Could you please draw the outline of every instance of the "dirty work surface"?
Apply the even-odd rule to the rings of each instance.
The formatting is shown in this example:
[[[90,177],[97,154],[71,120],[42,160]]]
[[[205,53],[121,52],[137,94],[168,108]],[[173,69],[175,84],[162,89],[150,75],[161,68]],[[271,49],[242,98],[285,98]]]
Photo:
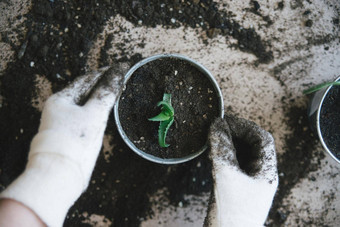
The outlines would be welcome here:
[[[270,1],[266,3],[259,1],[161,1],[53,1],[43,0],[33,1],[0,1],[0,163],[0,188],[4,188],[19,175],[24,168],[31,139],[37,131],[42,106],[48,96],[66,86],[68,82],[87,71],[118,61],[126,61],[132,64],[143,58],[162,53],[177,53],[191,57],[206,66],[216,78],[221,87],[227,111],[254,121],[272,133],[275,138],[279,164],[280,185],[266,224],[270,226],[301,226],[305,225],[320,226],[337,226],[340,221],[340,167],[324,153],[316,138],[310,132],[306,115],[307,97],[302,95],[302,90],[317,83],[334,80],[339,74],[340,63],[339,24],[340,3],[336,0],[324,1]],[[210,165],[207,159],[208,151],[198,158],[185,164],[170,166],[161,166],[141,159],[125,146],[118,134],[112,116],[105,137],[103,149],[99,158],[88,189],[71,209],[64,226],[86,225],[143,226],[200,226],[203,222],[211,186]]]

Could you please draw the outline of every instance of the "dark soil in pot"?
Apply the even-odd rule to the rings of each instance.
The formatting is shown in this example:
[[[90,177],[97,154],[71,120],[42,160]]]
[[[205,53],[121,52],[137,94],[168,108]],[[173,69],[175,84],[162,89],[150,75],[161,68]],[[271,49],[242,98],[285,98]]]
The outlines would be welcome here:
[[[338,160],[340,160],[340,86],[333,86],[329,91],[324,100],[321,108],[320,117],[320,127],[323,138],[325,143],[329,149]]]
[[[161,158],[181,158],[197,152],[206,144],[209,127],[212,121],[219,116],[219,102],[217,94],[209,78],[191,64],[183,60],[172,58],[162,58],[151,62],[144,65],[135,71],[127,83],[126,88],[121,97],[119,105],[119,114],[122,127],[129,139],[141,150],[145,152]],[[175,120],[168,132],[165,142],[171,145],[166,148],[161,148],[158,143],[158,131],[159,123],[149,121],[148,119],[159,114],[160,108],[155,105],[162,100],[164,92],[172,95],[172,105],[175,111]]]

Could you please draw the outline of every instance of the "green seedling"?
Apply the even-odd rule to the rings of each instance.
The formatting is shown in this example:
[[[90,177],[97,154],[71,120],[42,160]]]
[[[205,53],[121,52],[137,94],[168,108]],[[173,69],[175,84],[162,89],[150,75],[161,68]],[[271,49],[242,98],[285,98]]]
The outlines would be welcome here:
[[[304,94],[310,94],[319,90],[325,87],[331,86],[334,85],[340,85],[340,81],[335,81],[337,82],[328,82],[320,84],[310,88],[303,91]]]
[[[161,109],[161,113],[154,117],[148,119],[148,120],[153,121],[159,121],[160,123],[159,127],[158,134],[159,145],[162,147],[166,147],[170,146],[165,141],[167,133],[171,125],[173,124],[174,120],[174,109],[171,105],[171,94],[164,93],[163,98],[163,100],[157,103],[157,106],[162,106]]]

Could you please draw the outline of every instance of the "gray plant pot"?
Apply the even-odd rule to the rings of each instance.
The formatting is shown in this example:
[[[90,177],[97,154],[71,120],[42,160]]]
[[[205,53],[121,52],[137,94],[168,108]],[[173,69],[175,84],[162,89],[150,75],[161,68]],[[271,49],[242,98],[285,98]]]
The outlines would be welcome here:
[[[197,152],[185,157],[177,158],[163,159],[147,153],[137,148],[134,144],[128,137],[124,131],[121,125],[119,115],[119,105],[120,97],[118,97],[114,108],[114,112],[115,120],[119,133],[123,139],[126,144],[137,154],[146,159],[150,161],[162,164],[176,164],[185,162],[191,160],[196,157],[203,153],[208,147],[207,143]],[[193,60],[187,57],[181,55],[175,54],[160,54],[162,55],[157,55],[149,57],[141,61],[136,64],[126,73],[125,77],[124,84],[126,84],[130,78],[137,69],[150,62],[158,59],[165,58],[175,58],[183,60],[188,62],[194,66],[207,76],[210,80],[214,87],[219,99],[219,107],[220,117],[223,118],[224,114],[224,110],[223,97],[220,89],[216,81],[212,75],[204,66]]]
[[[330,90],[334,86],[330,86],[322,89],[316,92],[315,93],[312,97],[309,104],[308,111],[308,115],[311,129],[318,137],[321,143],[327,154],[331,156],[336,162],[340,164],[340,160],[333,154],[327,146],[324,140],[320,126],[320,115],[322,106],[324,102],[325,98]],[[339,77],[334,81],[340,81],[340,77]]]

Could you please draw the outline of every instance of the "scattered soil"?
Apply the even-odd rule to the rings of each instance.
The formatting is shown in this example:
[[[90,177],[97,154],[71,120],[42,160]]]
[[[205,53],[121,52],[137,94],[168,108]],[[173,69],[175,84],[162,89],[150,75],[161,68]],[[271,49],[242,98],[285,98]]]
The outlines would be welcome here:
[[[296,100],[292,98],[288,100],[288,97],[283,97],[283,101],[289,106],[286,111],[287,121],[287,125],[292,132],[285,137],[285,148],[284,146],[285,153],[277,156],[278,162],[279,184],[269,215],[269,219],[271,222],[268,226],[282,226],[285,222],[289,214],[282,206],[284,200],[299,181],[307,176],[311,172],[318,170],[320,167],[320,161],[325,157],[323,151],[317,151],[316,148],[319,142],[317,136],[313,135],[313,134],[309,127],[309,121],[306,112],[306,108],[297,106],[294,104]]]
[[[118,1],[119,13],[136,25],[140,22],[144,25],[154,27],[160,24],[171,27],[179,27],[183,25],[195,28],[200,27],[206,32],[206,36],[210,38],[220,34],[227,37],[232,37],[238,41],[237,45],[234,46],[243,51],[251,53],[255,55],[260,63],[269,63],[273,58],[273,53],[266,48],[271,44],[263,41],[253,28],[243,28],[238,22],[233,19],[234,14],[232,11],[222,12],[218,10],[218,4],[212,0],[196,1],[192,1],[166,0],[161,3],[158,1],[139,1],[129,0],[125,1]],[[265,20],[269,26],[272,24],[271,19],[267,15]],[[227,4],[223,5],[227,10]],[[257,15],[261,15],[258,11]],[[253,9],[249,9],[251,12]]]
[[[190,202],[185,199],[185,195],[198,195],[204,193],[210,192],[212,187],[211,164],[208,157],[210,151],[208,150],[198,157],[186,163],[174,165],[162,165],[151,162],[140,157],[130,150],[122,140],[115,125],[113,116],[109,116],[112,124],[108,126],[106,133],[113,136],[112,143],[114,146],[110,162],[106,161],[103,155],[98,158],[89,187],[76,203],[71,209],[65,222],[65,226],[85,226],[82,222],[84,220],[83,213],[103,215],[108,219],[112,221],[112,226],[138,226],[144,219],[154,216],[151,207],[150,197],[159,190],[166,190],[160,200],[169,200],[171,205],[177,207],[180,202],[185,206]],[[159,211],[167,208],[158,205],[156,206]]]
[[[28,33],[18,33],[19,46],[12,42],[7,32],[0,32],[1,42],[7,42],[16,53],[17,58],[10,62],[0,79],[0,93],[3,99],[0,109],[0,191],[9,185],[23,170],[25,166],[30,143],[39,126],[40,112],[32,107],[32,101],[36,96],[35,75],[43,76],[52,83],[53,93],[64,88],[68,83],[84,73],[88,53],[107,20],[118,13],[137,26],[141,19],[143,26],[154,27],[158,25],[171,28],[186,26],[194,28],[200,25],[208,39],[222,34],[227,41],[231,37],[236,41],[235,48],[255,55],[260,63],[268,63],[273,57],[273,53],[269,50],[270,44],[263,41],[253,28],[246,29],[233,19],[233,12],[221,12],[213,0],[195,1],[164,1],[164,5],[157,1],[88,0],[70,1],[35,0],[28,14],[24,16],[26,20],[23,25]],[[112,153],[109,162],[104,158],[108,151],[104,150],[99,157],[88,189],[71,209],[65,222],[65,226],[83,226],[83,213],[103,215],[111,221],[113,226],[138,226],[143,219],[152,215],[148,198],[160,189],[166,188],[167,192],[165,195],[172,205],[176,205],[180,202],[186,203],[184,195],[199,195],[212,189],[211,165],[207,156],[209,151],[205,152],[199,157],[187,163],[171,166],[159,165],[143,159],[133,153],[124,143],[117,132],[113,116],[111,114],[106,134],[111,136]],[[286,213],[278,211],[283,199],[297,182],[319,166],[313,160],[322,158],[323,153],[313,154],[317,141],[310,137],[310,132],[302,129],[308,126],[304,108],[294,107],[293,102],[287,103],[287,121],[293,131],[286,139],[287,148],[285,154],[278,157],[280,176],[280,186],[270,216],[279,225],[285,221]],[[115,61],[127,61],[132,65],[141,59],[141,55],[119,57],[106,55],[106,50],[111,48],[112,37],[108,36],[106,44],[100,52],[100,66],[106,65],[110,57]],[[339,24],[339,20],[334,18],[334,23]],[[2,1],[12,5],[11,1]],[[268,17],[268,26],[272,20]],[[282,0],[281,9],[285,7]],[[177,20],[172,24],[172,18]]]
[[[339,106],[340,100],[340,86],[333,86],[329,91],[325,98],[321,108],[320,119],[320,127],[323,138],[327,146],[337,159],[340,160],[340,104]]]
[[[161,158],[179,158],[187,156],[197,152],[206,144],[209,127],[212,121],[219,116],[219,108],[218,95],[208,77],[190,63],[183,60],[172,58],[163,58],[148,63],[135,71],[128,82],[120,100],[119,107],[119,114],[122,127],[129,138],[137,147],[145,152]],[[159,122],[154,122],[147,120],[160,113],[160,108],[155,105],[162,100],[164,92],[171,94],[171,102],[175,112],[175,120],[168,132],[165,142],[171,145],[166,148],[161,148],[158,143],[158,134]]]

